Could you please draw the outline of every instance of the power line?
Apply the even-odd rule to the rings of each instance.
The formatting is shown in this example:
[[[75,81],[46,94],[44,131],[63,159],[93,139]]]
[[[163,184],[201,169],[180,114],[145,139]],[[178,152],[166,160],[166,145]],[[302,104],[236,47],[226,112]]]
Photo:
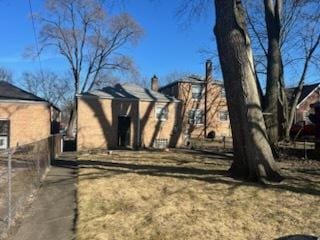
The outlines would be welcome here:
[[[37,35],[35,22],[34,18],[34,14],[33,12],[31,0],[28,0],[30,15],[31,13],[31,17],[33,32],[34,38],[36,50],[37,52],[37,56],[39,64],[40,72],[42,80],[43,82],[44,80],[44,76],[43,71],[41,58],[40,53],[38,41]]]

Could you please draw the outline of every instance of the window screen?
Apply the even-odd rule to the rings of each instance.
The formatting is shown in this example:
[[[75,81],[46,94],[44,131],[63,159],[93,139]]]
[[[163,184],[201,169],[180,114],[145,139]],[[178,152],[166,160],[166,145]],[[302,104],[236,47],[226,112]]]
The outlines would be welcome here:
[[[9,121],[7,120],[0,120],[0,150],[7,149],[9,146]]]
[[[228,111],[221,111],[219,115],[220,115],[220,121],[227,121],[229,119],[229,115]]]
[[[0,136],[9,136],[9,120],[0,120]]]
[[[156,119],[162,121],[164,121],[168,119],[168,110],[166,106],[164,105],[157,105],[155,109]]]
[[[202,85],[192,85],[192,99],[195,99],[200,100],[202,97],[202,93],[203,89]]]
[[[203,122],[203,118],[204,114],[203,110],[199,109],[193,109],[189,111],[189,124],[202,124]]]

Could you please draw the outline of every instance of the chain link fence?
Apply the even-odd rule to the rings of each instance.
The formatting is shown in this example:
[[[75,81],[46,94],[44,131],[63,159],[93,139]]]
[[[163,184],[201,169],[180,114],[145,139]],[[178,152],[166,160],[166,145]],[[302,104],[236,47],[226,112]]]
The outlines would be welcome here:
[[[319,154],[315,150],[315,142],[308,139],[301,139],[298,141],[294,140],[289,142],[279,142],[278,147],[278,153],[280,159],[285,158],[296,159],[294,158],[307,159],[315,159],[319,160],[320,158]],[[190,139],[188,147],[192,149],[199,150],[209,151],[228,152],[233,152],[233,144],[232,137],[217,137],[214,139]]]
[[[197,150],[212,151],[212,150],[226,152],[232,151],[233,147],[233,144],[232,137],[228,137],[222,136],[221,137],[217,137],[213,139],[190,139],[189,142],[189,148]]]
[[[61,152],[61,135],[54,135],[47,138],[30,144],[19,146],[0,152],[0,239],[4,238],[11,226],[23,211],[23,210],[31,201],[36,190],[40,187],[41,183],[44,178],[52,160]]]
[[[280,157],[285,158],[292,158],[294,157],[307,160],[308,159],[320,159],[318,158],[320,157],[315,155],[315,142],[309,141],[307,139],[303,140],[286,142],[284,141],[279,143],[278,147],[279,151]]]

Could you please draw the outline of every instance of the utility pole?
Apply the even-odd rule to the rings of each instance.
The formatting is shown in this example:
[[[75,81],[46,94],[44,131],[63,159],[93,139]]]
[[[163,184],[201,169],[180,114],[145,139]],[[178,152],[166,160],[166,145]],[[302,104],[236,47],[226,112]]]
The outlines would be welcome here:
[[[207,111],[208,91],[208,84],[210,83],[212,76],[212,62],[211,60],[207,60],[206,63],[206,68],[205,85],[205,95],[204,112],[204,138],[208,137],[207,136]]]

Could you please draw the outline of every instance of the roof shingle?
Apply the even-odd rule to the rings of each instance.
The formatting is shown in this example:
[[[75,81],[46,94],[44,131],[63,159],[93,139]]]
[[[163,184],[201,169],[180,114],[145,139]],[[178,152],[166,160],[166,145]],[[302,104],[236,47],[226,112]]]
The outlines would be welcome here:
[[[173,97],[165,95],[161,93],[144,88],[139,86],[135,84],[125,83],[127,84],[117,84],[113,87],[109,86],[99,90],[95,90],[82,94],[84,96],[92,95],[104,98],[117,99],[125,99],[138,100],[148,101],[171,102],[176,102],[180,101]]]
[[[37,101],[47,101],[33,94],[23,90],[9,83],[4,81],[0,81],[0,100],[18,100]]]
[[[306,97],[320,85],[320,83],[316,83],[314,84],[308,85],[304,85],[301,92],[301,95],[298,101],[298,104],[302,102]],[[294,88],[287,88],[286,90],[287,98],[288,98],[290,102],[294,96],[294,93],[296,89],[296,87]]]
[[[201,76],[194,75],[190,75],[190,76],[183,78],[177,80],[167,84],[167,85],[160,87],[159,90],[160,91],[167,88],[179,83],[184,83],[199,84],[203,84],[205,83],[205,79],[200,77]],[[223,83],[222,81],[214,80],[210,82],[213,84],[223,85]]]

